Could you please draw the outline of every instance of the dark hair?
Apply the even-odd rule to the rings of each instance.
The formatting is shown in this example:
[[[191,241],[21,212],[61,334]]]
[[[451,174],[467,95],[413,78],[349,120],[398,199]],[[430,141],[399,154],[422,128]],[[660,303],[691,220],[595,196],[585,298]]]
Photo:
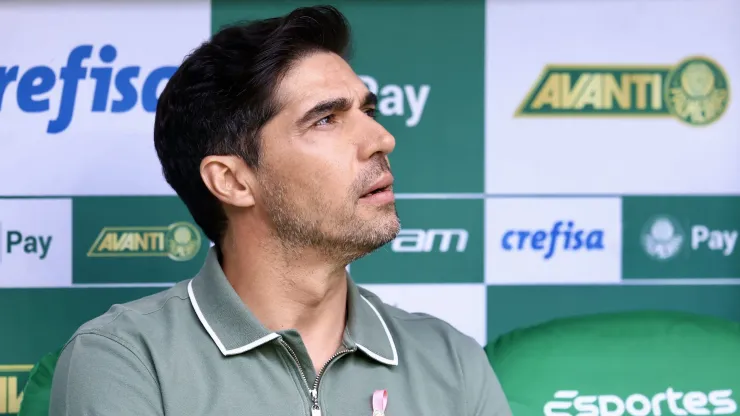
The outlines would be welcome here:
[[[221,203],[206,187],[200,175],[200,164],[205,157],[211,155],[239,155],[250,167],[258,168],[260,160],[260,129],[281,110],[274,94],[281,80],[296,61],[314,52],[333,52],[348,60],[350,44],[350,26],[341,12],[330,6],[316,6],[297,9],[284,16],[234,25],[223,28],[191,53],[183,62],[168,82],[159,99],[155,116],[154,145],[166,180],[188,208],[193,218],[209,239],[219,246],[227,225],[227,219]]]

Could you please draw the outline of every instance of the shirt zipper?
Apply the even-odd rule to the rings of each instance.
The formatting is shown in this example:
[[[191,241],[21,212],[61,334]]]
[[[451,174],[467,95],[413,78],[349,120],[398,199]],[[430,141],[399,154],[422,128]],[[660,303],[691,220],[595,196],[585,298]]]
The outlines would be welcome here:
[[[321,379],[325,371],[331,362],[341,356],[348,353],[353,352],[353,350],[346,349],[339,351],[332,356],[329,359],[320,370],[314,382],[313,386],[309,385],[307,378],[295,352],[281,337],[280,341],[287,350],[297,367],[300,375],[308,390],[312,404],[311,412],[311,416],[321,416],[321,410],[318,399],[318,390]]]

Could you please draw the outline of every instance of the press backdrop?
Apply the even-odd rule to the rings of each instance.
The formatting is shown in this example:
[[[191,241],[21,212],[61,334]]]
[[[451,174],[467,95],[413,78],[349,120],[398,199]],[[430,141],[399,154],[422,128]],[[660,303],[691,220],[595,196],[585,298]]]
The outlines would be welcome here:
[[[350,266],[352,277],[394,305],[439,316],[484,344],[505,331],[558,317],[602,311],[672,308],[740,320],[740,255],[736,251],[740,220],[740,108],[734,103],[734,81],[740,79],[740,3],[733,0],[418,1],[356,1],[336,2],[353,23],[356,50],[353,66],[379,98],[380,121],[397,137],[397,151],[391,156],[403,229],[397,240]],[[28,369],[41,355],[61,345],[79,325],[115,304],[153,293],[192,276],[200,266],[209,244],[163,179],[152,143],[153,114],[158,93],[184,56],[226,22],[282,14],[303,2],[231,1],[120,1],[106,2],[1,2],[0,16],[0,414],[15,414]]]

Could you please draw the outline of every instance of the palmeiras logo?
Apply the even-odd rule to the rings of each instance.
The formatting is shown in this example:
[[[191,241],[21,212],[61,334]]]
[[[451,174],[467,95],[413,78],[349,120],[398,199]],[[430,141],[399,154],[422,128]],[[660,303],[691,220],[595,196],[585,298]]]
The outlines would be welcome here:
[[[678,255],[686,239],[685,234],[677,220],[667,215],[660,215],[654,217],[645,224],[640,237],[642,246],[646,254],[654,259],[661,261],[666,261]]]

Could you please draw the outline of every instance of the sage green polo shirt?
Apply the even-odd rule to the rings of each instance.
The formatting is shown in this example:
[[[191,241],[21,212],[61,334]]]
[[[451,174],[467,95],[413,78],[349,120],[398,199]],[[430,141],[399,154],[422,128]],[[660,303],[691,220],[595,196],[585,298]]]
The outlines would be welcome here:
[[[511,416],[504,394],[480,345],[445,322],[425,314],[409,313],[383,303],[377,296],[349,281],[348,306],[348,323],[341,348],[317,376],[300,336],[295,330],[274,332],[267,329],[252,315],[228,282],[212,248],[203,267],[196,277],[179,283],[169,290],[122,305],[115,305],[105,314],[83,325],[65,346],[55,370],[50,403],[50,416],[62,416],[247,415],[262,416],[373,416],[371,398],[375,390],[387,390],[386,416]]]

